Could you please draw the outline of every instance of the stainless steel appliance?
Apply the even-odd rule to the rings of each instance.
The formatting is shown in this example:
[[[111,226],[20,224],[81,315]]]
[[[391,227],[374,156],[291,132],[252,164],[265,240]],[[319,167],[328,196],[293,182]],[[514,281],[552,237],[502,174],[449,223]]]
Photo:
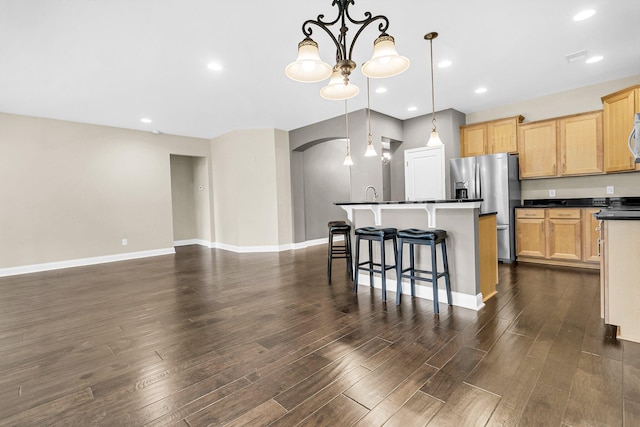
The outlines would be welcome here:
[[[450,159],[450,186],[452,190],[452,197],[457,198],[483,199],[480,209],[480,213],[497,212],[498,242],[498,260],[505,262],[515,262],[515,207],[520,205],[520,185],[518,169],[518,155],[502,153],[482,156],[454,159]]]
[[[629,136],[628,141],[628,145],[629,149],[634,157],[636,163],[640,163],[640,113],[635,113],[634,118],[634,127]]]

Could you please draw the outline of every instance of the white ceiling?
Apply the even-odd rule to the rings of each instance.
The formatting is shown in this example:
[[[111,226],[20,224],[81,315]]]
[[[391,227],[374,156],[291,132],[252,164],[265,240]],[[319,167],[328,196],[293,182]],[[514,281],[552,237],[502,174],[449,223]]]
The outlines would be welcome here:
[[[325,83],[304,84],[287,79],[283,68],[296,57],[302,22],[324,13],[327,19],[337,16],[331,0],[228,1],[211,0],[0,0],[0,111],[12,113],[197,137],[210,138],[234,129],[273,128],[291,130],[344,113],[344,102],[323,100],[317,93]],[[412,66],[398,77],[371,81],[372,90],[383,85],[389,92],[371,95],[371,108],[402,120],[430,113],[429,44],[422,36],[434,30],[441,35],[434,41],[434,60],[451,59],[453,66],[435,70],[436,110],[451,108],[468,113],[640,73],[640,0],[406,0],[395,2],[380,0],[357,0],[350,8],[353,17],[363,17],[366,11],[389,17],[389,34],[395,36],[398,52],[410,58]],[[354,61],[360,65],[370,57],[377,28],[374,24],[362,33],[354,49]],[[362,89],[359,96],[349,101],[349,111],[366,107],[366,80],[357,68],[351,81]],[[317,29],[313,32],[324,60],[331,63],[336,52],[327,34]],[[564,56],[585,49],[592,55],[604,55],[604,60],[595,64],[569,63]],[[581,22],[572,22],[573,15],[586,8],[597,10],[596,16]],[[225,68],[220,72],[210,71],[206,65],[215,59]],[[489,90],[480,96],[473,91],[481,85]],[[140,123],[141,117],[150,117],[153,124]],[[353,25],[348,35],[350,41],[356,31]],[[409,113],[408,106],[417,106],[417,110]]]

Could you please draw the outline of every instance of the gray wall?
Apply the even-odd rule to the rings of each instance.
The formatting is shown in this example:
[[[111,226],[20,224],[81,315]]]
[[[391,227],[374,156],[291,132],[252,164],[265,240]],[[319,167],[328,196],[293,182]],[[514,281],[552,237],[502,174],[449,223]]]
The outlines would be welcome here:
[[[356,201],[364,199],[364,190],[366,186],[373,185],[381,198],[383,194],[383,173],[380,157],[382,152],[381,137],[401,141],[403,133],[402,121],[373,111],[371,115],[371,126],[374,143],[378,157],[364,157],[367,143],[367,111],[364,109],[349,113],[349,134],[351,141],[351,153],[354,164],[350,169],[342,164],[346,152],[345,143],[339,143],[337,147],[329,146],[335,144],[335,140],[346,137],[345,119],[344,115],[290,131],[289,138],[291,153],[291,178],[294,230],[294,242],[302,242],[327,236],[326,222],[331,219],[339,219],[345,217],[344,211],[333,206],[334,201]],[[314,204],[324,203],[324,209],[306,209],[306,200],[313,200]],[[342,179],[344,171],[350,171],[350,178],[348,182]],[[333,188],[322,191],[330,181]],[[315,200],[315,196],[323,198],[322,203]],[[310,195],[308,191],[318,193]]]
[[[392,173],[392,192],[391,196],[393,200],[404,200],[405,196],[404,181],[404,150],[422,147],[424,147],[428,141],[431,133],[432,121],[432,115],[429,114],[410,119],[403,122],[404,141],[398,148],[392,159],[392,165],[391,169]],[[449,160],[460,157],[460,138],[459,127],[465,124],[465,115],[457,110],[451,109],[439,112],[436,112],[436,124],[440,137],[444,144],[445,148],[446,196],[450,198],[449,167]]]

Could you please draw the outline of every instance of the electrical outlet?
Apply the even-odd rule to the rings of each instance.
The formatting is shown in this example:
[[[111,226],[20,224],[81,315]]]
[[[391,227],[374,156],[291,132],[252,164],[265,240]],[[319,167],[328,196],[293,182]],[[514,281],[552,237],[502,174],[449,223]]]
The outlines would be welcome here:
[[[614,186],[607,186],[606,189],[606,194],[614,194]]]
[[[122,246],[127,246],[128,244],[128,239],[124,238],[122,240]]]
[[[550,189],[549,192],[549,197],[553,197],[552,198],[556,196],[556,190],[554,189]]]

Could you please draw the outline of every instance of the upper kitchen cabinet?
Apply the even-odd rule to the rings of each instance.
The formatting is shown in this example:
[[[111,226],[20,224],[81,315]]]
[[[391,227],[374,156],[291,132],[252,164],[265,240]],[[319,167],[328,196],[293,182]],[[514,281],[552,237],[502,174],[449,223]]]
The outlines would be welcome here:
[[[519,125],[519,153],[520,175],[521,179],[567,176],[603,174],[603,162],[602,111],[597,111]]]
[[[629,134],[633,128],[634,118],[634,113],[640,112],[640,85],[637,85],[603,97],[602,100],[604,107],[604,118],[603,122],[604,134],[604,168],[605,172],[615,172],[636,170],[636,166],[633,158],[628,148],[628,140]]]
[[[557,176],[557,120],[548,120],[546,121],[532,122],[518,127],[518,135],[520,179],[547,177]]]
[[[582,114],[562,118],[558,120],[560,144],[562,167],[561,172],[563,176],[574,175],[599,174],[603,172],[603,143],[602,120],[602,111]]]
[[[518,124],[524,120],[523,116],[512,117],[462,126],[460,128],[461,145],[460,150],[462,157],[466,157],[498,153],[514,153],[518,151],[518,134],[517,130]]]

